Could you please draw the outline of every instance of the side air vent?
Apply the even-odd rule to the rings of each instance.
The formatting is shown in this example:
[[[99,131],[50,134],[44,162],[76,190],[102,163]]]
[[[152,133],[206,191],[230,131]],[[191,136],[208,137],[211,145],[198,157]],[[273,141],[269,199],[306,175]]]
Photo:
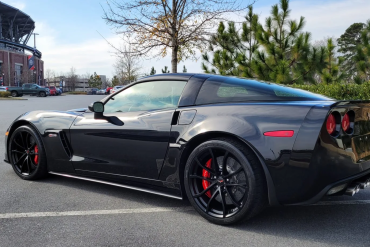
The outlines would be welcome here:
[[[73,157],[72,156],[72,150],[69,143],[65,133],[64,131],[61,131],[59,134],[63,147],[65,151],[69,158]]]

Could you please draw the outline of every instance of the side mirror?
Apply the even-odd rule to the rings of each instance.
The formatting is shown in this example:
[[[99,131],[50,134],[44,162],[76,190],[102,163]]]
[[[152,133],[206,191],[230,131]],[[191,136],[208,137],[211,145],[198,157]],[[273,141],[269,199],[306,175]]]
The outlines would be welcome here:
[[[89,110],[93,112],[94,112],[94,119],[102,119],[107,121],[115,125],[121,126],[125,125],[124,124],[120,119],[115,116],[105,116],[103,115],[104,111],[104,105],[102,102],[98,101],[89,106]]]
[[[102,102],[98,101],[96,102],[94,102],[93,105],[93,112],[98,113],[103,113],[104,111],[104,104]]]

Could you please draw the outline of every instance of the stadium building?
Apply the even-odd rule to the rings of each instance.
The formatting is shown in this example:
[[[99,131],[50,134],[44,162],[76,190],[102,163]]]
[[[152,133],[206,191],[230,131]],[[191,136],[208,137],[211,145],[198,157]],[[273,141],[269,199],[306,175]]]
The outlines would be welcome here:
[[[24,83],[34,83],[44,86],[44,64],[41,59],[42,53],[34,47],[27,46],[28,41],[36,36],[33,32],[35,28],[35,23],[31,17],[18,9],[2,2],[0,2],[0,85],[9,86],[20,86]]]

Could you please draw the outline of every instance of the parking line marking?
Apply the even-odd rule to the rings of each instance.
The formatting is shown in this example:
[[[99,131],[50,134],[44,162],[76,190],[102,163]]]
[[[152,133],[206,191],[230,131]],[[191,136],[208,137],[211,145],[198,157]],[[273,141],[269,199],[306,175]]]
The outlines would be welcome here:
[[[22,218],[45,217],[49,217],[72,216],[80,216],[99,215],[122,214],[144,213],[167,212],[181,212],[193,210],[193,207],[163,207],[159,208],[146,208],[126,209],[104,210],[77,211],[53,212],[40,212],[18,213],[10,213],[0,214],[0,219],[9,219]]]

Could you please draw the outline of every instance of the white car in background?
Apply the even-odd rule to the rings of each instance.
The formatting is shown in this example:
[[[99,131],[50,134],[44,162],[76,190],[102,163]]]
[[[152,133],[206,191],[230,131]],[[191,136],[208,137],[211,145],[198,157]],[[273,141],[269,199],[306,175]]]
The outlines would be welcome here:
[[[0,86],[0,92],[7,91],[7,87],[3,86]]]
[[[114,86],[110,93],[112,94],[116,92],[125,87],[126,86]]]

